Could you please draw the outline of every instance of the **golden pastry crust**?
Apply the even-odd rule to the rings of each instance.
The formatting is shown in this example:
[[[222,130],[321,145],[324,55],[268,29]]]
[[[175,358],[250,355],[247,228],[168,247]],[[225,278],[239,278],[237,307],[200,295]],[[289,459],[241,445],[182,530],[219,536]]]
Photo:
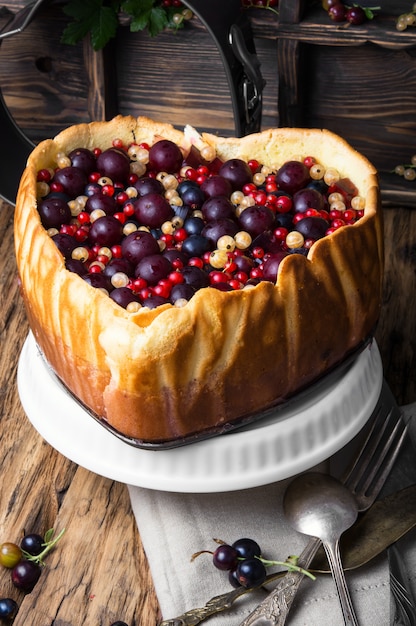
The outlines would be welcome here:
[[[284,400],[327,372],[371,334],[378,320],[381,303],[383,258],[382,223],[376,171],[368,161],[337,136],[325,130],[273,129],[239,139],[225,139],[205,134],[200,137],[148,119],[117,116],[114,120],[74,126],[35,147],[22,177],[16,203],[15,226],[16,256],[29,322],[37,342],[53,369],[75,396],[99,417],[128,437],[151,442],[170,441],[221,426]],[[350,178],[367,201],[363,219],[315,242],[307,257],[291,254],[281,263],[276,285],[263,281],[253,289],[225,292],[210,288],[199,290],[184,308],[167,305],[130,313],[66,268],[63,257],[41,224],[37,210],[36,181],[37,170],[55,165],[58,153],[78,148],[109,147],[116,136],[128,144],[132,141],[153,143],[158,136],[173,140],[186,151],[191,141],[213,144],[220,158],[256,159],[265,165],[278,166],[297,155],[314,157],[326,167],[336,167],[342,175]]]

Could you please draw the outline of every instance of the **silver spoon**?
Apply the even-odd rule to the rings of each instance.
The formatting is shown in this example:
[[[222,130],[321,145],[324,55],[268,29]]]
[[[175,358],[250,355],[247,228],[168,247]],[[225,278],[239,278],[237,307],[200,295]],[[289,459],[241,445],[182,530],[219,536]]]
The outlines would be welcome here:
[[[352,494],[342,483],[328,475],[311,472],[299,476],[289,485],[284,496],[283,506],[284,514],[294,528],[304,534],[317,537],[322,541],[336,586],[342,610],[345,625],[352,626],[359,626],[353,607],[343,571],[339,549],[339,541],[341,534],[355,523],[358,513],[357,504]]]

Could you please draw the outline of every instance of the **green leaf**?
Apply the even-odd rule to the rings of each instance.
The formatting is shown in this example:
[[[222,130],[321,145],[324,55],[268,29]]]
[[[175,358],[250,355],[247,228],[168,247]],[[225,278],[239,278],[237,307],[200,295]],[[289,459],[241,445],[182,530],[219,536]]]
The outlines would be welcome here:
[[[151,12],[148,27],[149,33],[152,37],[158,34],[167,26],[168,22],[167,18],[166,13],[161,7],[154,7]]]
[[[70,22],[65,28],[62,34],[61,40],[63,44],[75,45],[81,40],[89,33],[90,29],[89,25],[81,22]]]
[[[117,15],[111,7],[102,7],[101,11],[100,11],[98,20],[94,23],[91,29],[91,41],[94,50],[98,50],[104,47],[107,42],[111,39],[114,38],[118,27],[118,19]]]

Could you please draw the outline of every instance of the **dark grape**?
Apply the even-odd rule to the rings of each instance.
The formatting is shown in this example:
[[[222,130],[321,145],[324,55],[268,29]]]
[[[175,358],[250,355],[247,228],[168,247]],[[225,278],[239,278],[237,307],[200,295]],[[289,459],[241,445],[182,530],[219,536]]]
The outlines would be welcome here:
[[[79,244],[71,235],[60,233],[53,236],[52,239],[58,248],[61,253],[66,259],[70,259],[73,251]]]
[[[143,278],[150,285],[156,285],[161,279],[166,278],[168,274],[173,270],[172,265],[168,259],[160,254],[156,254],[154,255],[146,256],[137,264],[135,271],[135,277]]]
[[[325,219],[318,217],[305,217],[296,223],[295,229],[301,233],[305,238],[309,238],[315,240],[324,237],[326,232],[328,228],[328,223]]]
[[[276,181],[278,184],[280,189],[289,193],[292,194],[306,186],[310,181],[309,170],[306,165],[298,161],[288,161],[279,169],[276,175]]]
[[[122,621],[118,620],[118,621],[112,623],[110,626],[128,626],[128,624]]]
[[[265,280],[275,283],[277,278],[278,270],[279,266],[281,262],[287,255],[287,253],[282,251],[277,253],[272,254],[264,263],[263,268],[263,276]]]
[[[103,274],[108,277],[111,278],[115,273],[120,272],[124,273],[128,275],[132,274],[133,268],[131,264],[127,259],[123,258],[118,259],[114,258],[108,263],[103,271]]]
[[[122,236],[123,228],[119,220],[112,216],[103,216],[94,221],[90,227],[89,238],[92,243],[96,245],[110,247],[118,243]]]
[[[113,289],[113,287],[109,278],[102,273],[89,273],[83,276],[82,275],[83,280],[93,287],[106,290],[109,294]]]
[[[219,546],[215,551],[213,555],[213,563],[216,568],[222,570],[232,570],[237,567],[238,559],[238,554],[237,550],[232,547],[228,545],[224,544]]]
[[[128,179],[130,172],[130,163],[128,155],[122,150],[114,148],[109,148],[101,153],[97,158],[96,166],[101,175],[110,178],[112,182],[122,182]]]
[[[119,287],[121,288],[116,288],[112,290],[110,294],[110,298],[115,302],[124,308],[126,308],[129,303],[134,302],[140,302],[139,296],[135,295],[132,290],[126,287]]]
[[[44,541],[43,537],[35,533],[30,533],[32,534],[25,535],[21,541],[20,545],[21,549],[30,554],[34,556],[38,555],[43,551],[44,547]]]
[[[223,177],[230,182],[233,190],[241,189],[245,185],[252,182],[253,176],[251,169],[246,162],[238,158],[234,158],[226,161],[219,169],[219,175]]]
[[[80,276],[85,276],[88,272],[88,270],[82,262],[81,260],[75,259],[70,258],[65,261],[65,266],[67,270],[77,274]]]
[[[134,200],[133,204],[135,211],[135,215],[138,222],[151,228],[158,228],[166,221],[170,220],[173,216],[174,212],[172,208],[165,198],[161,195],[156,193],[149,193]]]
[[[180,169],[183,161],[183,156],[181,151],[175,143],[169,140],[160,140],[151,146],[149,153],[149,167],[155,171],[160,172],[174,173]]]
[[[17,602],[10,598],[0,598],[0,620],[12,620],[16,615],[18,611],[18,607]]]
[[[293,205],[296,212],[304,213],[308,208],[311,208],[320,211],[324,209],[325,205],[325,201],[323,195],[313,188],[307,187],[295,193],[293,197]]]
[[[138,179],[132,186],[138,191],[138,195],[141,196],[145,195],[149,193],[156,193],[162,195],[164,192],[164,188],[162,183],[158,180],[154,178],[147,177],[143,177]]]
[[[54,176],[53,181],[59,183],[63,188],[65,193],[72,197],[76,197],[83,194],[86,186],[88,182],[88,178],[86,172],[78,167],[69,166],[56,171]]]
[[[39,203],[38,209],[42,224],[45,229],[54,228],[59,229],[62,224],[68,224],[71,219],[71,212],[67,203],[64,199],[57,197],[50,197],[43,200]]]
[[[238,225],[233,220],[226,218],[222,219],[218,219],[207,223],[202,231],[202,235],[208,239],[213,246],[215,246],[219,238],[224,235],[229,235],[233,237],[235,236],[239,229]]]
[[[266,577],[266,569],[263,563],[257,558],[250,558],[239,562],[236,572],[236,577],[237,579],[243,587],[248,588],[254,587],[262,584]]]
[[[227,283],[225,282],[215,282],[209,286],[220,291],[232,291],[233,289],[233,287]]]
[[[230,197],[232,193],[233,188],[229,180],[219,175],[214,175],[207,178],[201,185],[201,189],[207,197],[219,196],[223,196]]]
[[[197,290],[209,286],[210,282],[209,278],[206,272],[199,268],[195,266],[187,266],[182,269],[180,273],[184,276],[185,283],[190,285]]]
[[[112,215],[119,210],[116,202],[114,198],[110,196],[102,194],[101,191],[102,188],[100,186],[100,192],[95,194],[91,195],[88,199],[85,206],[85,210],[90,213],[95,210],[100,210],[104,211],[108,215]]]
[[[190,300],[195,292],[195,288],[190,285],[191,284],[184,283],[178,284],[173,286],[171,290],[170,297],[170,301],[173,303],[180,299]]]
[[[121,246],[122,252],[122,256],[128,260],[134,267],[146,256],[158,253],[159,251],[159,246],[156,239],[149,233],[145,231],[140,231],[138,230],[128,235],[122,242]]]
[[[239,271],[245,272],[245,273],[249,274],[254,265],[254,261],[250,258],[244,255],[237,255],[233,260]]]
[[[204,202],[201,208],[202,213],[205,220],[210,221],[218,219],[227,218],[234,218],[234,206],[230,200],[225,196],[213,196]]]
[[[77,148],[69,153],[69,157],[73,166],[77,167],[83,170],[88,174],[92,173],[96,168],[96,158],[94,154],[89,150],[85,148]]]
[[[179,261],[184,267],[187,263],[189,258],[187,254],[185,254],[183,249],[179,250],[175,248],[171,248],[173,249],[167,249],[163,251],[163,256],[165,256],[172,264],[176,261]]]
[[[12,581],[14,586],[24,591],[32,591],[40,576],[41,572],[41,567],[32,561],[22,560],[13,568],[11,575]]]
[[[170,303],[168,299],[161,297],[163,296],[152,295],[144,300],[142,304],[144,305],[142,306],[149,308],[149,309],[153,309],[164,304],[168,304]]]
[[[242,229],[248,232],[253,238],[270,229],[274,221],[274,213],[265,206],[255,205],[246,208],[240,215],[239,220]]]

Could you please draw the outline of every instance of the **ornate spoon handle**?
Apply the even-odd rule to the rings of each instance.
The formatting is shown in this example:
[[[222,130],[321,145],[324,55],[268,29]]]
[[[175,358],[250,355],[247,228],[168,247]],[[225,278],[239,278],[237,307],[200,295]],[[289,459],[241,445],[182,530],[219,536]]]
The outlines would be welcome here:
[[[304,574],[294,571],[288,571],[279,581],[277,585],[273,590],[250,614],[239,626],[283,626],[285,622],[300,584],[303,580]],[[321,543],[320,539],[312,538],[300,555],[297,564],[304,569],[308,569]]]

